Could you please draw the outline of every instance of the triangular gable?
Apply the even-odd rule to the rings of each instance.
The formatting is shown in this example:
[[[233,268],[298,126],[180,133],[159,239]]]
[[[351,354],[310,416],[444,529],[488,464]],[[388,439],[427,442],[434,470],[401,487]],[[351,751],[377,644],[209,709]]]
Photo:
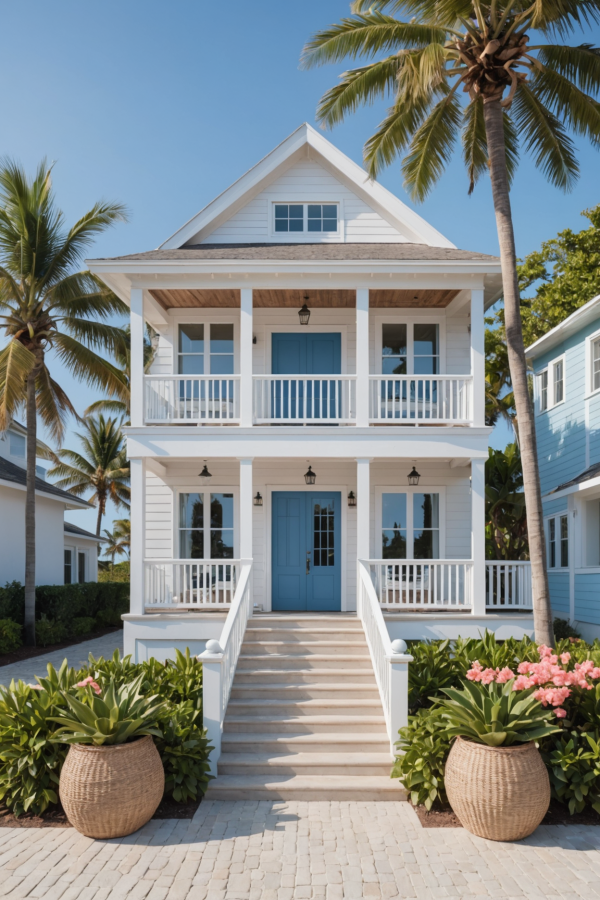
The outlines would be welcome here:
[[[419,243],[431,246],[455,248],[451,242],[390,192],[376,182],[369,180],[364,170],[335,147],[306,122],[255,166],[190,220],[170,238],[161,245],[160,249],[177,249],[192,244],[211,242],[211,238],[219,242],[233,239],[226,234],[236,235],[237,231],[222,228],[246,207],[252,214],[252,202],[259,202],[282,181],[293,167],[318,166],[356,199],[356,211],[359,216],[369,212],[387,226],[389,232],[376,240]],[[345,236],[346,242],[372,240],[358,230]],[[247,242],[274,239],[249,232]]]

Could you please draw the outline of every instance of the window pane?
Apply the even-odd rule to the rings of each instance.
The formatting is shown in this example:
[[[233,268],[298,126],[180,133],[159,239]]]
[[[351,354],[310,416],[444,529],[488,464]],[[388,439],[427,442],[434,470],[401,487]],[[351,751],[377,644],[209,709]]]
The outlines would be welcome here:
[[[276,204],[275,207],[275,219],[288,219],[288,204]]]
[[[289,205],[289,219],[298,219],[303,220],[303,207],[300,203],[296,205]]]
[[[232,354],[234,351],[234,328],[233,324],[212,324],[210,330],[210,348],[211,354],[216,353],[228,353]]]
[[[407,328],[406,324],[384,324],[382,327],[382,352],[383,356],[405,356],[407,352]]]
[[[201,353],[197,355],[179,355],[179,374],[188,375],[202,375],[204,372],[204,357]]]
[[[337,219],[337,206],[330,204],[326,204],[322,206],[322,212],[323,218]]]
[[[233,528],[233,494],[225,494],[220,493],[216,494],[211,494],[211,528]]]
[[[413,496],[413,529],[430,528],[439,528],[439,494],[415,493]]]
[[[546,370],[545,372],[541,373],[539,377],[540,393],[540,410],[544,412],[547,408],[547,396],[548,374]]]
[[[275,232],[288,232],[288,222],[287,218],[282,220],[278,219],[275,220]]]
[[[179,326],[179,352],[192,353],[204,353],[204,324],[188,324]]]
[[[438,357],[416,356],[414,358],[414,374],[419,375],[431,375],[438,374]]]
[[[407,517],[406,512],[407,506],[406,502],[407,498],[406,493],[384,493],[382,496],[382,529],[405,529],[407,526]]]
[[[593,390],[598,390],[600,387],[600,341],[595,341],[592,346],[593,348]]]
[[[203,530],[180,529],[180,534],[179,551],[181,559],[204,559],[204,553]]]
[[[291,218],[289,224],[289,232],[303,232],[303,218],[295,219]]]
[[[549,544],[549,567],[553,569],[556,565],[556,544],[555,540],[556,534],[556,526],[555,519],[550,519],[548,524]]]
[[[78,583],[85,583],[86,578],[85,565],[85,553],[81,551],[78,555]]]
[[[16,433],[10,430],[10,455],[19,458],[24,458],[26,451],[26,440],[25,436]]]
[[[183,528],[203,528],[203,495],[198,493],[182,493],[179,495],[180,503],[180,512],[179,525]]]
[[[402,375],[407,374],[407,358],[398,356],[397,357],[387,356],[382,359],[382,374],[387,375],[394,375],[392,374]]]
[[[406,559],[406,531],[398,529],[386,529],[382,531],[382,559]]]
[[[310,219],[309,217],[307,224],[309,232],[322,232],[322,224],[321,219]]]
[[[64,550],[64,584],[72,584],[72,550]]]
[[[234,555],[233,536],[233,529],[219,529],[217,530],[211,530],[211,546],[210,559],[233,559]]]
[[[438,355],[438,324],[414,324],[414,351],[415,355]]]
[[[414,542],[413,553],[415,559],[435,559],[439,558],[439,530],[431,529],[433,530],[414,530]]]
[[[220,375],[227,375],[234,374],[234,356],[224,354],[222,355],[211,355],[211,374]]]
[[[307,208],[308,210],[308,219],[320,219],[322,214],[322,209],[321,205],[309,204]]]
[[[569,563],[568,558],[568,516],[561,516],[560,520],[561,540],[561,567],[568,567]]]
[[[562,402],[564,397],[563,365],[562,360],[554,365],[554,403],[556,404]]]

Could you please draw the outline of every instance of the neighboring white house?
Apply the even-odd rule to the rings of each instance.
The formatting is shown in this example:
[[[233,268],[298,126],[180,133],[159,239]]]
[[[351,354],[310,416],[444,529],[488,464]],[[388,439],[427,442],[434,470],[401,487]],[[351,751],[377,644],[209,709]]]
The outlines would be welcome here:
[[[45,481],[45,469],[37,465],[36,492],[36,584],[64,584],[69,572],[71,581],[97,581],[97,550],[99,539],[94,535],[64,521],[64,511],[90,508],[90,504]],[[14,421],[0,439],[0,586],[14,580],[24,583],[25,573],[25,509],[26,487],[26,429]]]

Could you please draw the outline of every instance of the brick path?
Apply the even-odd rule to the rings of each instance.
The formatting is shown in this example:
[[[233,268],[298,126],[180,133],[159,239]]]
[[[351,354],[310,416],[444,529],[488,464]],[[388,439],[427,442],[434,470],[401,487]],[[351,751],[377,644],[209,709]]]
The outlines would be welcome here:
[[[422,898],[428,900],[449,897],[539,898],[569,900],[600,897],[600,827],[541,827],[531,838],[513,845],[483,841],[460,829],[423,829],[411,807],[401,802],[331,802],[206,801],[192,820],[155,820],[130,837],[112,841],[96,841],[82,837],[72,829],[0,829],[0,897],[48,900],[259,900],[292,900],[296,898]]]
[[[88,640],[64,649],[45,654],[10,665],[0,666],[0,683],[8,685],[12,679],[17,680],[22,680],[28,683],[34,682],[36,675],[46,676],[48,662],[58,669],[66,657],[71,667],[78,668],[86,663],[90,652],[97,658],[101,656],[107,657],[111,656],[116,648],[123,653],[123,635],[121,631]]]

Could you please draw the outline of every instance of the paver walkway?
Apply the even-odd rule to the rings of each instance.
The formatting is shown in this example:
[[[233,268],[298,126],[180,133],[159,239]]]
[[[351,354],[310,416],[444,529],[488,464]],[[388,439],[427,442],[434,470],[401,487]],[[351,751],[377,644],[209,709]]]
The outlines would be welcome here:
[[[48,662],[52,663],[55,668],[59,668],[66,657],[71,667],[78,668],[86,663],[90,652],[97,658],[101,656],[110,657],[117,648],[122,654],[123,648],[123,631],[116,632],[96,638],[56,651],[45,654],[10,665],[0,666],[0,683],[8,685],[12,679],[16,680],[20,679],[28,683],[34,683],[36,675],[46,675]]]
[[[0,897],[52,900],[287,900],[298,898],[422,898],[428,900],[449,897],[539,898],[569,900],[600,897],[600,827],[542,827],[530,838],[512,845],[479,840],[462,829],[422,829],[414,811],[405,802],[315,801],[310,802],[262,801],[205,801],[193,820],[154,820],[131,837],[110,841],[93,841],[70,829],[0,829]]]

